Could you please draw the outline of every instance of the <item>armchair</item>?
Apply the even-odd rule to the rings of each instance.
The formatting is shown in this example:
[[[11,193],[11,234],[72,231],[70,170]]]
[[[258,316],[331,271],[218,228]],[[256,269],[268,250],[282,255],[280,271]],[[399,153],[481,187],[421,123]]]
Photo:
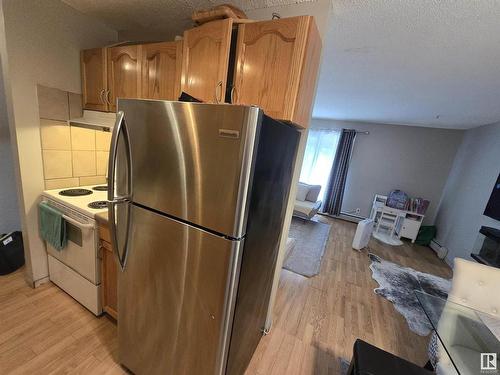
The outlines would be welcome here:
[[[294,207],[293,216],[299,217],[304,219],[309,220],[318,212],[321,206],[322,202],[317,200],[321,189],[321,185],[310,185],[305,183],[299,182],[297,189],[297,193]]]

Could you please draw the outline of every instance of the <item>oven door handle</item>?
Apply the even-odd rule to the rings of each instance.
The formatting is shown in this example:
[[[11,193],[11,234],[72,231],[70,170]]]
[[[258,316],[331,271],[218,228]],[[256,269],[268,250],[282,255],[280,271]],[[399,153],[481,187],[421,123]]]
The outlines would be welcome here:
[[[79,222],[72,218],[68,216],[63,214],[62,217],[63,219],[76,226],[80,228],[89,230],[94,229],[94,225],[92,224],[86,224]]]

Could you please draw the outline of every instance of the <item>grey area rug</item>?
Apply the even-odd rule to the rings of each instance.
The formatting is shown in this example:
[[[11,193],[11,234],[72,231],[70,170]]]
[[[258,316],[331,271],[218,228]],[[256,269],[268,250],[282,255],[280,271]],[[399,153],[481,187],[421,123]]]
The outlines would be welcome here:
[[[373,291],[392,302],[396,310],[404,316],[409,326],[410,330],[421,336],[426,336],[431,332],[432,327],[420,305],[413,291],[417,290],[446,299],[451,286],[451,281],[437,276],[417,271],[411,268],[401,266],[383,259],[375,255],[370,253],[369,256],[372,262],[370,266],[373,279],[377,281],[380,286]]]
[[[283,268],[307,277],[311,277],[319,273],[321,265],[321,261],[324,254],[331,227],[330,225],[318,222],[308,221],[296,218],[292,218],[289,234],[287,241],[287,246]]]

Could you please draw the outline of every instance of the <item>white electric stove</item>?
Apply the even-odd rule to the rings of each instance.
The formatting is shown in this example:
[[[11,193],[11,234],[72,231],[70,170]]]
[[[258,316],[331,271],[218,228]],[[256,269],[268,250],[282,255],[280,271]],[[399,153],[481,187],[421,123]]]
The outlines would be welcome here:
[[[85,186],[70,188],[49,190],[43,191],[43,196],[66,206],[80,213],[89,217],[94,218],[97,213],[107,212],[107,208],[103,203],[103,207],[99,208],[95,208],[89,207],[89,204],[96,202],[106,202],[107,198],[107,187],[106,185],[94,185],[90,186]],[[64,192],[73,192],[79,195],[64,195]]]
[[[67,246],[59,251],[46,243],[49,269],[49,279],[96,315],[100,315],[102,311],[101,300],[101,291],[100,258],[98,242],[98,230],[95,215],[99,213],[107,212],[106,200],[107,196],[107,187],[103,185],[93,185],[80,187],[49,190],[43,192],[42,199],[62,214],[66,222],[68,241]]]

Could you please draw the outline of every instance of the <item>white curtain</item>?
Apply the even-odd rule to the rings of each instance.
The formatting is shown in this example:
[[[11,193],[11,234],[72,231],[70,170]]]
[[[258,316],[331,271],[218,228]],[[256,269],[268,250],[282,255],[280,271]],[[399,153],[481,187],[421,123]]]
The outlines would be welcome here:
[[[323,201],[324,193],[326,189],[339,140],[341,132],[336,130],[312,129],[309,132],[303,163],[300,176],[300,181],[308,184],[321,185],[321,190],[318,199]]]

